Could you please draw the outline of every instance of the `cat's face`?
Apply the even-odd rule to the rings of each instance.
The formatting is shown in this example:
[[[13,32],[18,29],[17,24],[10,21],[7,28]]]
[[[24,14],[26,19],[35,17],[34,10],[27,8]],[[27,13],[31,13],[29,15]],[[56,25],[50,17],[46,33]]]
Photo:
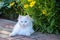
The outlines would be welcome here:
[[[29,16],[28,15],[24,16],[22,16],[20,15],[18,19],[19,24],[23,27],[25,27],[29,25],[30,23],[31,22],[32,22]]]

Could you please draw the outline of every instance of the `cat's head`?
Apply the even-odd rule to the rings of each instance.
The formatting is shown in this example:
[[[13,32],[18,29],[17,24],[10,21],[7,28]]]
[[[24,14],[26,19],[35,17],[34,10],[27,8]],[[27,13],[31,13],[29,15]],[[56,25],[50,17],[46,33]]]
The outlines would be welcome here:
[[[33,20],[32,21],[32,17],[31,19],[29,15],[23,16],[19,15],[18,20],[19,24],[22,26],[27,26],[31,24]]]

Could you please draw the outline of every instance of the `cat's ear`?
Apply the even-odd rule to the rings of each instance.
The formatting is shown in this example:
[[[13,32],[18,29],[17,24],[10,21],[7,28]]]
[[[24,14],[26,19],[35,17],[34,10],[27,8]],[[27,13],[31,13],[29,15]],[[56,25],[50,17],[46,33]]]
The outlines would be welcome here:
[[[28,17],[29,17],[29,15],[25,15]]]
[[[30,18],[30,16],[28,15],[25,16],[28,18]]]
[[[17,19],[18,20],[20,20],[22,16],[20,14]]]
[[[33,22],[34,22],[33,18],[32,18],[28,15],[25,16],[28,18]]]

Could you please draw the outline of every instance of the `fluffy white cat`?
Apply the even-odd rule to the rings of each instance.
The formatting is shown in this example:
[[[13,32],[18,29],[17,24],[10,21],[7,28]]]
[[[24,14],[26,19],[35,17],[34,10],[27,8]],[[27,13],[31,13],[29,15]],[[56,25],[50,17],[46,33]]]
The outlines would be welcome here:
[[[18,20],[18,21],[14,27],[12,32],[9,36],[22,35],[29,36],[34,32],[33,28],[32,19],[28,16],[30,15],[23,16],[19,15]]]

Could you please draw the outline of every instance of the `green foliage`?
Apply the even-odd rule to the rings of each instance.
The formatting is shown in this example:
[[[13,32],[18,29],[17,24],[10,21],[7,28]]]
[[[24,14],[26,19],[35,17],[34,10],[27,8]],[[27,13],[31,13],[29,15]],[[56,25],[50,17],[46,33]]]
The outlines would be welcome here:
[[[34,23],[34,27],[35,31],[37,31],[49,33],[56,33],[56,34],[60,33],[59,30],[60,29],[57,29],[56,25],[57,27],[56,23],[59,24],[55,21],[57,20],[56,17],[56,12],[57,10],[55,6],[56,6],[55,3],[56,5],[56,0],[33,0],[33,2],[36,1],[35,5],[31,4],[34,6],[32,7],[30,7],[30,3],[32,3],[27,1],[27,0],[23,1],[21,1],[24,9],[25,11],[25,13],[29,14],[27,15],[31,15],[31,17],[35,20]],[[24,8],[25,4],[28,4],[28,7],[26,8]],[[59,21],[58,20],[58,22],[59,22]],[[58,26],[58,28],[59,28],[59,27]]]
[[[7,1],[3,0],[4,4],[3,8],[2,6],[1,9],[0,9],[2,13],[3,11],[4,16],[8,17],[9,19],[9,17],[13,19],[14,19],[15,17],[16,19],[19,14],[22,15],[26,15],[27,14],[31,16],[34,20],[34,30],[37,31],[45,33],[53,33],[57,34],[60,33],[60,26],[59,28],[60,24],[60,18],[59,20],[60,16],[60,13],[59,15],[60,7],[59,9],[60,5],[59,6],[60,2],[55,0],[9,0]]]

